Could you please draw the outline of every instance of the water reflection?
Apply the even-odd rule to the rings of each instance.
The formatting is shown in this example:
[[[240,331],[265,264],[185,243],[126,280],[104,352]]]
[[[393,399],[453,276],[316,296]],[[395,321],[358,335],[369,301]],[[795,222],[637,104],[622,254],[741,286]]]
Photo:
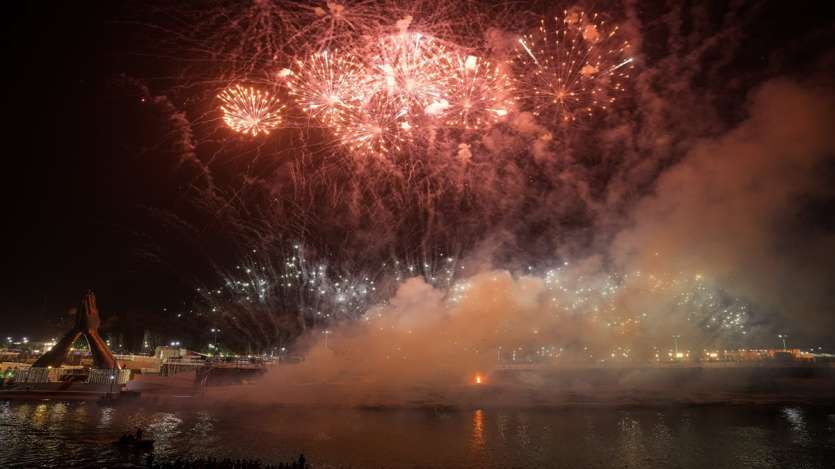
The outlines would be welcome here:
[[[82,403],[74,407],[74,418],[78,420],[82,420],[86,418],[88,405],[87,407],[86,403]]]
[[[803,416],[802,410],[793,406],[788,408],[784,408],[782,412],[785,417],[790,423],[794,431],[799,432],[805,432],[805,422]]]
[[[215,422],[216,419],[208,412],[202,411],[197,413],[197,419],[192,430],[196,437],[202,439],[206,439],[212,436],[214,432]]]
[[[644,460],[647,452],[644,443],[645,439],[639,421],[629,414],[624,414],[618,423],[619,432],[618,445],[618,453],[627,466],[636,466]]]
[[[652,454],[661,455],[667,455],[676,450],[673,433],[671,429],[667,423],[664,414],[660,412],[656,414],[657,419],[652,429],[650,443],[652,447]],[[668,458],[664,457],[665,461]]]
[[[787,407],[782,410],[783,415],[789,423],[792,432],[792,436],[798,443],[805,443],[809,441],[809,435],[807,431],[806,424],[802,409],[795,407]]]
[[[49,422],[59,422],[64,420],[66,416],[67,412],[67,404],[60,402],[56,402],[52,407],[49,413]]]
[[[110,426],[112,422],[113,418],[114,409],[110,407],[108,407],[101,409],[98,428],[106,428]]]
[[[532,442],[530,433],[529,424],[528,414],[523,413],[517,415],[516,433],[518,442],[518,444],[523,450],[528,451],[530,447]]]
[[[48,410],[47,404],[43,403],[37,405],[31,418],[33,425],[37,427],[41,427],[45,426],[47,418]]]
[[[148,427],[151,435],[155,440],[155,452],[162,454],[169,454],[173,452],[174,448],[174,442],[180,435],[180,430],[183,420],[173,413],[168,412],[154,413],[154,415]]]
[[[485,439],[484,416],[484,411],[480,409],[473,411],[472,426],[472,430],[471,447],[474,453],[479,454],[483,453],[486,443]]]
[[[500,413],[497,417],[497,431],[499,439],[503,441],[503,442],[507,440],[507,429],[509,425],[509,416],[505,413]]]
[[[528,468],[569,467],[681,467],[714,469],[746,467],[786,467],[827,468],[835,457],[835,426],[831,412],[795,407],[762,409],[751,407],[615,410],[600,408],[551,410],[489,409],[444,412],[328,410],[278,408],[243,411],[233,408],[191,409],[123,407],[100,407],[94,404],[43,402],[35,403],[0,403],[0,467],[74,466],[79,467],[138,467],[142,462],[139,458],[120,452],[107,443],[140,425],[155,442],[156,460],[172,460],[178,456],[253,457],[268,461],[286,460],[302,451],[319,467]]]

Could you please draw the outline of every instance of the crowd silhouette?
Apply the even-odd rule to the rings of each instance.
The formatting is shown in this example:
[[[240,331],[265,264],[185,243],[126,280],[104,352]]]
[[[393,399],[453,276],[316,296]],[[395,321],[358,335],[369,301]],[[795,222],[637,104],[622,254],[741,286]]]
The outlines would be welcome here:
[[[173,461],[161,462],[154,462],[153,455],[149,455],[146,466],[153,469],[310,469],[311,465],[308,465],[303,454],[296,460],[285,463],[271,464],[264,464],[260,460],[240,459],[234,459],[226,458],[222,460],[210,457],[209,458],[185,459],[179,458]]]

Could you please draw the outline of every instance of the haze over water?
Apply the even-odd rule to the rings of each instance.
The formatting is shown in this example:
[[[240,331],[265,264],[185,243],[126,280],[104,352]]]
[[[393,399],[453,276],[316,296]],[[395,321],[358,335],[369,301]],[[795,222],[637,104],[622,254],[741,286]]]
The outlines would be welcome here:
[[[178,457],[259,458],[265,462],[287,461],[303,452],[314,467],[390,468],[609,467],[625,468],[664,467],[699,468],[788,467],[825,468],[835,457],[835,409],[791,406],[705,406],[644,408],[586,407],[555,409],[425,410],[316,410],[301,408],[259,407],[212,407],[197,405],[177,410],[172,407],[100,407],[94,403],[39,402],[0,402],[0,467],[135,467],[144,461],[131,453],[121,453],[109,442],[141,425],[154,440],[156,461],[172,460]]]

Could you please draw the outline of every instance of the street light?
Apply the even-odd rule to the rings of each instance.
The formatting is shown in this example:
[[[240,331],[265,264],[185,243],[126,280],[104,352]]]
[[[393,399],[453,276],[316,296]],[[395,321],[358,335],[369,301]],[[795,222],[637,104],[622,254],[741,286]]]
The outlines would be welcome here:
[[[330,335],[331,331],[329,330],[323,330],[322,333],[325,337],[324,344],[325,348],[328,348],[328,336]]]
[[[779,338],[782,340],[783,350],[787,350],[787,341],[788,335],[784,333],[780,333],[782,334],[778,334],[778,338]]]
[[[680,335],[674,335],[672,336],[674,343],[674,357],[678,358],[678,340],[680,337]]]
[[[215,346],[216,349],[217,347],[217,334],[221,332],[222,331],[218,328],[211,328],[210,331],[211,332],[213,336],[213,340],[212,341]]]

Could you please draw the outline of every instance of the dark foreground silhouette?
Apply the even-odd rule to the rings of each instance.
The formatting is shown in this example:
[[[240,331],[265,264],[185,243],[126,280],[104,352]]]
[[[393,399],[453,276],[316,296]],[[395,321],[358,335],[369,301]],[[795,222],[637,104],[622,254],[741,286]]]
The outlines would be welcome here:
[[[234,460],[228,458],[220,460],[213,458],[184,459],[179,458],[174,461],[164,462],[154,462],[153,455],[149,455],[146,466],[155,469],[310,469],[303,454],[299,456],[298,460],[285,463],[273,464],[264,464],[259,460],[238,459]]]

